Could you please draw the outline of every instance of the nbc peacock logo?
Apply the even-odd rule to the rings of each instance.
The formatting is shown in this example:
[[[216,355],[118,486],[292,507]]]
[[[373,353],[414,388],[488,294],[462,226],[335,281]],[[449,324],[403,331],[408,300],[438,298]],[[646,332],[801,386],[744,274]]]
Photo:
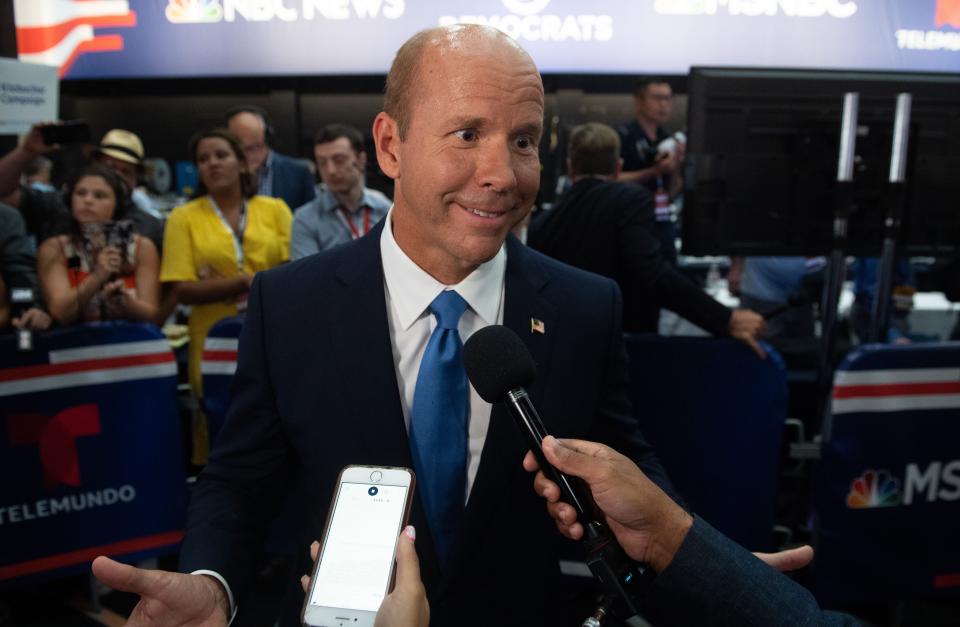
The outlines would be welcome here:
[[[178,24],[187,23],[211,23],[220,22],[223,17],[223,10],[218,0],[170,0],[164,12],[169,22]]]
[[[892,477],[888,471],[868,469],[863,474],[852,481],[846,500],[848,508],[855,509],[901,506],[901,483],[899,479]]]

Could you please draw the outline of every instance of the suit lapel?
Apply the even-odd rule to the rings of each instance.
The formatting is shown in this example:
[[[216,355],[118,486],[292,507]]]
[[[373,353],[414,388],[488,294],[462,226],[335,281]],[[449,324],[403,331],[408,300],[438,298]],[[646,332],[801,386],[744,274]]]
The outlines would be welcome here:
[[[467,562],[478,545],[475,539],[482,536],[492,515],[507,516],[503,502],[507,493],[503,486],[512,483],[512,478],[524,474],[521,462],[528,447],[503,402],[494,404],[478,470],[467,505],[463,526],[452,553],[447,575],[444,579],[444,588],[449,586],[455,573]],[[549,281],[549,275],[534,255],[514,237],[510,236],[507,241],[507,265],[505,279],[504,325],[513,330],[524,342],[537,364],[537,375],[533,386],[528,390],[535,403],[542,395],[549,373],[548,366],[555,336],[550,333],[556,322],[556,308],[539,293]],[[531,319],[540,320],[544,333],[531,331]]]
[[[387,318],[382,261],[380,251],[380,235],[385,222],[381,221],[374,229],[351,246],[351,250],[340,257],[340,263],[336,270],[336,284],[328,304],[333,312],[331,340],[333,358],[343,374],[341,380],[343,387],[337,394],[349,399],[349,413],[339,419],[360,421],[369,427],[369,437],[357,445],[367,458],[354,460],[350,463],[386,465],[413,468],[408,437],[402,412]],[[439,566],[420,499],[415,496],[409,522],[416,526],[421,541],[417,544],[423,580],[429,586],[439,578]]]

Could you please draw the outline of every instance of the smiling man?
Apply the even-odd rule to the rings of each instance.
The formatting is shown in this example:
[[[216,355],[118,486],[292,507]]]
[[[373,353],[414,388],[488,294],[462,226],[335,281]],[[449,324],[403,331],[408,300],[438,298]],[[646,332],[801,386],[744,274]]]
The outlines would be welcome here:
[[[556,600],[560,577],[554,528],[529,487],[520,463],[527,449],[504,406],[485,403],[467,383],[459,354],[464,340],[481,327],[502,323],[520,334],[538,365],[537,379],[529,390],[551,432],[564,437],[591,437],[624,452],[669,493],[665,474],[630,417],[620,319],[620,295],[615,283],[545,258],[507,234],[531,211],[539,183],[538,149],[544,116],[544,88],[532,59],[502,32],[482,26],[453,26],[420,32],[400,48],[387,79],[384,108],[372,126],[380,168],[395,181],[395,201],[389,216],[363,238],[256,276],[239,349],[232,407],[194,492],[180,567],[195,576],[127,570],[101,559],[96,570],[99,577],[142,594],[136,625],[178,612],[178,620],[192,624],[222,624],[247,593],[267,525],[283,494],[293,488],[304,511],[299,538],[305,550],[300,572],[310,572],[305,547],[320,536],[339,470],[351,463],[415,468],[418,492],[411,511],[433,625],[560,625],[575,621]],[[294,580],[283,624],[295,625],[303,595]]]

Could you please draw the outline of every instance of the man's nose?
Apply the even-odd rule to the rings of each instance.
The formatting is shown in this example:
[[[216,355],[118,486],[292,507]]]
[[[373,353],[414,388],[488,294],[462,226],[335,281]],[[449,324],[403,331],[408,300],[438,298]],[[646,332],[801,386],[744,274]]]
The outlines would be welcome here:
[[[483,187],[488,187],[498,192],[510,191],[516,187],[517,181],[514,165],[514,156],[508,144],[497,142],[489,142],[489,144],[480,147],[476,165],[476,174],[477,182]]]

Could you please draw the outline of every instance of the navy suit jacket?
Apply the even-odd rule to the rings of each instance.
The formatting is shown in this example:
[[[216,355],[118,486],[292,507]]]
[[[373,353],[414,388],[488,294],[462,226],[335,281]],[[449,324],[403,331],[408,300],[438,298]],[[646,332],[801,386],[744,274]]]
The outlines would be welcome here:
[[[231,408],[195,490],[181,556],[181,570],[212,569],[224,575],[241,605],[269,518],[287,488],[296,490],[304,507],[299,542],[304,549],[321,534],[339,470],[350,463],[413,467],[389,337],[379,242],[383,221],[367,237],[258,275],[252,287],[240,347]],[[549,431],[558,436],[587,438],[607,443],[633,458],[653,479],[670,491],[665,473],[631,417],[620,318],[620,295],[615,282],[551,260],[509,237],[503,322],[521,336],[537,363],[537,378],[529,391]],[[579,623],[574,617],[556,617],[557,532],[521,463],[527,446],[504,406],[498,403],[493,409],[480,465],[466,508],[465,524],[446,567],[441,572],[421,503],[416,498],[410,520],[417,528],[422,574],[431,602],[433,625],[491,625],[501,621],[528,626]],[[302,591],[288,602],[287,620],[292,622],[303,597]],[[531,333],[531,317],[543,321],[545,333]],[[300,572],[309,572],[309,561],[303,560]]]
[[[646,615],[656,625],[755,627],[819,627],[860,625],[852,616],[821,610],[812,594],[786,576],[781,574],[717,531],[701,519],[695,517],[693,525],[683,543],[671,562],[654,580],[647,596]]]
[[[299,160],[274,151],[271,165],[272,179],[272,196],[283,199],[292,211],[312,200],[316,196],[315,179],[307,166]]]

